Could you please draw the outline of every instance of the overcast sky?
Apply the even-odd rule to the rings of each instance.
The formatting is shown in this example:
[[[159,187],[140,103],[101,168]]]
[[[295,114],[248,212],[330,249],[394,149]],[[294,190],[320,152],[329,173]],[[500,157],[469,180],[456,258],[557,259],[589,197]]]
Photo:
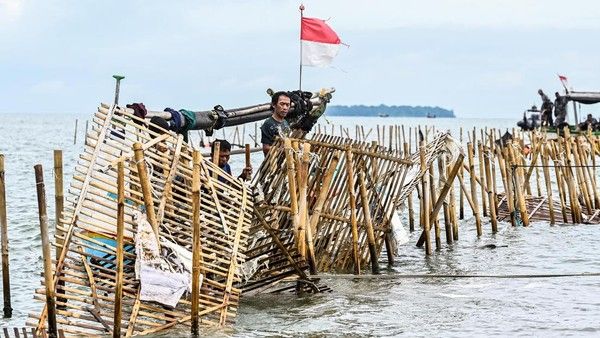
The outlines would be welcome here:
[[[222,1],[0,0],[0,112],[77,113],[93,112],[98,103],[112,101],[114,91],[113,74],[124,74],[120,102],[144,102],[152,109],[170,107],[203,110],[221,103],[225,108],[267,102],[266,89],[296,89],[298,84],[299,40],[299,1],[278,0]],[[518,117],[526,107],[540,102],[536,92],[539,87],[550,93],[561,89],[556,73],[565,74],[576,90],[600,90],[600,1],[462,0],[450,1],[362,0],[306,0],[305,16],[325,18],[346,44],[330,68],[304,68],[303,89],[316,90],[322,87],[336,87],[333,104],[430,105],[453,109],[459,117]]]

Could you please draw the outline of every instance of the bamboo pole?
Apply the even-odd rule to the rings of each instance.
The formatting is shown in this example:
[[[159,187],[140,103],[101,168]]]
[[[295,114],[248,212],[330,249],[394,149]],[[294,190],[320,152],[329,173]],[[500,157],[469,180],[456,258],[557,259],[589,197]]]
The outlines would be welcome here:
[[[113,325],[113,337],[121,337],[122,304],[123,288],[123,267],[124,263],[123,259],[124,255],[123,251],[124,241],[124,236],[125,198],[125,181],[124,164],[121,160],[117,166],[117,171],[118,175],[117,180],[117,226],[116,249],[116,263],[117,267],[115,285],[115,291]]]
[[[541,156],[543,168],[543,172],[549,209],[550,222],[551,226],[555,224],[555,216],[554,211],[552,191],[549,171],[548,160],[548,152],[547,148],[544,144],[541,149]]]
[[[311,145],[308,143],[303,143],[302,169],[302,173],[305,177],[304,178],[303,190],[306,191],[302,193],[306,196],[304,198],[306,206],[304,207],[304,211],[302,215],[302,222],[305,228],[306,248],[306,252],[309,264],[309,270],[311,274],[316,274],[316,259],[315,254],[313,233],[313,229],[311,225],[311,220],[309,216],[308,207],[307,191],[308,177],[309,174],[308,171],[310,163],[310,153]]]
[[[415,230],[414,213],[413,203],[412,196],[412,192],[408,194],[407,199],[408,210],[409,224],[409,231],[412,232]],[[404,153],[404,158],[407,159],[410,157],[410,152],[409,143],[405,142],[403,143]]]
[[[477,200],[477,195],[475,174],[474,167],[474,153],[473,144],[469,142],[467,145],[469,166],[470,176],[469,174],[470,180],[471,199],[473,202],[473,214],[475,218],[476,223],[477,235],[478,237],[482,235],[481,220],[479,214],[479,208]]]
[[[307,257],[307,215],[308,213],[307,208],[308,178],[308,165],[310,158],[310,143],[303,143],[302,148],[302,158],[298,157],[296,164],[297,170],[298,192],[298,244],[299,252],[305,260]]]
[[[201,252],[200,241],[200,184],[201,186],[200,177],[201,154],[197,151],[193,151],[192,195],[193,205],[193,214],[192,223],[193,227],[192,252],[192,277],[191,322],[191,330],[193,336],[199,336],[199,299],[200,285],[199,281],[200,275],[200,256]]]
[[[156,236],[157,241],[160,242],[159,231],[159,225],[158,225],[154,208],[154,204],[151,185],[146,169],[144,154],[143,148],[141,143],[136,142],[133,146],[134,152],[135,162],[136,162],[139,179],[142,190],[145,208],[148,221],[152,227]]]
[[[444,219],[445,233],[447,244],[451,244],[453,242],[452,229],[452,222],[446,196],[442,197],[442,193],[440,190],[440,195],[439,199],[443,199],[443,207]],[[446,179],[446,174],[445,172],[446,168],[443,157],[438,159],[438,167],[440,184],[442,187],[446,185],[450,187],[452,186],[451,182],[449,183]]]
[[[491,171],[490,160],[491,153],[489,151],[483,152],[482,150],[483,158],[483,163],[484,167],[486,184],[487,188],[490,216],[490,220],[492,228],[492,233],[497,233],[497,228],[496,203],[496,198],[494,190],[489,188],[493,186]]]
[[[55,301],[55,291],[52,270],[52,261],[50,249],[50,244],[48,236],[48,218],[46,210],[46,199],[42,165],[39,164],[34,166],[35,172],[38,206],[40,227],[44,265],[44,282],[45,286],[48,323],[48,333],[50,338],[57,338],[57,327]]]
[[[75,123],[74,138],[73,143],[75,146],[77,139],[77,134],[78,124],[78,120],[77,118]]]
[[[356,208],[356,197],[354,189],[354,180],[353,159],[352,152],[350,146],[348,146],[345,152],[346,156],[346,160],[345,164],[346,166],[347,184],[347,190],[349,197],[349,205],[351,213],[351,223],[352,241],[354,268],[354,274],[359,275],[360,273],[361,265],[358,240],[359,242],[358,233],[357,217]]]
[[[4,318],[11,318],[12,316],[11,296],[10,285],[9,259],[8,236],[8,229],[6,205],[5,182],[5,172],[4,155],[0,153],[0,221],[1,241],[2,263],[3,293],[3,312]]]
[[[464,199],[465,199],[463,191],[459,189],[459,219],[462,220],[464,219]],[[459,141],[462,147],[463,139],[463,130],[461,126],[460,128]],[[464,169],[461,168],[459,174],[461,180],[461,182],[464,177]]]
[[[62,150],[54,150],[54,177],[55,199],[55,233],[56,253],[56,257],[60,257],[62,252],[64,232],[62,230],[61,218],[64,207],[64,196],[63,173],[63,161]],[[58,285],[57,292],[59,296],[56,300],[60,303],[64,303],[68,300],[61,298],[59,294],[64,294],[64,290],[59,286],[64,286],[64,281],[58,279]],[[56,263],[58,265],[58,259]]]
[[[369,251],[372,269],[372,274],[379,274],[378,256],[377,255],[375,239],[368,197],[366,188],[365,183],[364,175],[364,171],[361,170],[358,175],[359,181],[361,201],[367,234]]]
[[[420,141],[419,151],[420,153],[420,158],[421,174],[423,175],[422,204],[422,216],[424,232],[425,236],[424,238],[426,255],[431,255],[432,251],[430,239],[430,226],[429,221],[430,221],[428,209],[429,204],[429,190],[427,187],[429,179],[429,175],[426,173],[427,169],[425,154],[425,141]]]
[[[427,211],[430,215],[430,222],[433,222],[434,227],[435,241],[436,249],[437,251],[441,250],[441,232],[437,213],[434,217],[430,214],[432,209],[433,211],[434,203],[437,199],[435,187],[434,170],[433,163],[429,167],[429,173],[430,177],[429,181],[430,195],[429,203]]]
[[[218,141],[213,141],[212,150],[212,162],[218,167],[219,167],[220,149],[220,142]],[[215,180],[219,174],[215,171],[213,171],[212,175]]]
[[[285,138],[284,141],[285,156],[286,160],[288,182],[289,188],[290,200],[291,214],[290,216],[292,221],[293,227],[294,237],[296,244],[297,249],[300,245],[298,240],[299,236],[299,219],[298,202],[296,182],[296,173],[295,164],[292,145],[290,138]]]
[[[478,160],[479,174],[481,190],[482,206],[482,213],[483,217],[487,217],[487,200],[486,191],[488,190],[488,186],[485,181],[483,150],[483,144],[482,146],[483,138],[483,134],[481,142],[477,142],[477,146],[478,154],[477,153]]]

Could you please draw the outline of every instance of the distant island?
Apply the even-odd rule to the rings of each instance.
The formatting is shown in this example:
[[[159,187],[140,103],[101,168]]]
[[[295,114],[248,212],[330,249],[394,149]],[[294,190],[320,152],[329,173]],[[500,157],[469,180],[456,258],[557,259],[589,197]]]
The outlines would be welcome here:
[[[383,104],[378,106],[354,105],[349,106],[341,105],[334,105],[328,106],[326,111],[328,116],[367,116],[412,117],[418,117],[455,118],[453,110],[450,110],[439,107],[419,106],[388,106]]]

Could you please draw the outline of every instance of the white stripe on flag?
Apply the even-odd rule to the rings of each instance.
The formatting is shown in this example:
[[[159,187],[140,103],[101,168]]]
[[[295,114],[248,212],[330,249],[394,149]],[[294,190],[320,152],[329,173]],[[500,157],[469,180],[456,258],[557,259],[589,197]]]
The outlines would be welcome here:
[[[333,58],[337,55],[340,45],[338,44],[323,43],[311,41],[301,40],[302,48],[302,65],[309,66],[323,67],[327,66],[331,63]]]

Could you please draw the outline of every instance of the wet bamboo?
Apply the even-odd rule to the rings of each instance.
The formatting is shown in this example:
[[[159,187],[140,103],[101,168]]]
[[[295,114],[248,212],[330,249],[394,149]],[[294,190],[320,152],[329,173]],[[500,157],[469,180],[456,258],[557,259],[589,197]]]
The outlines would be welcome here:
[[[296,243],[296,247],[299,248],[299,241],[298,243],[299,234],[298,230],[299,226],[298,202],[296,182],[296,172],[292,144],[290,138],[284,138],[284,145],[286,162],[288,183],[290,199],[290,203],[291,211],[290,215],[292,222],[293,226],[294,238]]]
[[[421,173],[423,176],[422,202],[422,214],[424,233],[424,238],[426,255],[431,255],[432,251],[430,239],[430,229],[428,208],[429,204],[429,189],[426,188],[428,184],[429,176],[426,172],[427,168],[425,154],[425,142],[420,140],[420,145],[419,149],[420,155],[420,163]]]
[[[136,165],[140,183],[142,189],[143,197],[147,219],[154,231],[157,240],[160,240],[159,233],[159,225],[158,225],[154,208],[154,204],[151,185],[146,168],[143,148],[141,143],[136,142],[133,146]]]
[[[55,306],[55,292],[52,269],[52,259],[50,249],[50,244],[48,236],[48,218],[46,210],[46,199],[42,165],[34,165],[35,172],[37,195],[39,218],[43,255],[44,267],[44,280],[46,296],[48,327],[48,331],[49,337],[53,338],[57,337],[56,307]]]
[[[449,192],[449,206],[450,214],[452,221],[452,226],[453,240],[456,241],[459,239],[458,228],[458,216],[456,210],[455,192],[454,183],[457,180],[450,180],[451,174],[451,168],[447,166],[447,173],[446,178],[450,181],[452,185]]]
[[[476,223],[477,235],[478,237],[482,235],[481,221],[479,213],[479,206],[477,200],[477,195],[475,174],[474,167],[474,153],[473,144],[469,142],[467,145],[468,155],[469,169],[470,173],[469,178],[470,176],[470,181],[471,199],[473,202],[473,214],[475,218]]]
[[[481,142],[477,142],[477,147],[478,155],[477,153],[479,171],[479,175],[481,188],[482,210],[482,216],[487,218],[487,203],[488,205],[487,196],[487,192],[488,186],[485,181],[484,163],[483,148],[482,141],[483,143],[483,137]]]
[[[523,172],[523,167],[518,160],[519,156],[516,149],[513,147],[509,147],[510,158],[512,163],[511,168],[511,174],[513,179],[515,194],[517,201],[521,219],[523,226],[529,226],[529,217],[525,197],[525,193],[523,190],[523,185],[525,184]]]
[[[548,164],[548,151],[546,145],[543,145],[541,149],[541,153],[540,155],[542,160],[543,172],[546,190],[546,194],[549,208],[550,224],[553,225],[555,224],[555,218],[552,192],[551,183]]]
[[[2,263],[3,295],[3,312],[4,318],[11,318],[12,316],[11,294],[10,283],[9,260],[8,235],[8,229],[6,205],[5,180],[5,172],[4,155],[0,153],[0,223],[1,241]]]
[[[407,199],[408,210],[409,224],[409,231],[412,232],[415,230],[414,213],[412,194],[412,192],[408,194]],[[408,159],[410,155],[410,152],[409,143],[405,142],[403,143],[404,151],[404,158]]]
[[[359,249],[359,242],[357,218],[356,207],[356,197],[354,187],[354,171],[353,167],[352,152],[350,147],[348,146],[345,152],[346,157],[346,161],[345,163],[346,167],[347,183],[347,190],[349,197],[349,204],[351,215],[352,248],[354,267],[354,274],[359,275],[360,273],[361,265]]]
[[[431,214],[431,210],[433,210],[434,204],[437,200],[436,191],[435,189],[434,168],[432,163],[429,167],[429,180],[430,196],[428,208],[428,212],[430,215],[430,222],[433,222],[434,228],[435,240],[436,250],[441,250],[441,232],[437,212],[435,216]]]
[[[444,205],[446,196],[453,187],[453,183],[463,165],[464,155],[460,154],[457,159],[449,173],[440,192],[439,196],[434,205],[429,215],[431,216],[427,219],[435,218],[442,207]],[[424,230],[417,243],[417,246],[422,246],[426,241],[428,235]],[[424,179],[428,179],[428,175],[424,175]],[[471,202],[469,198],[467,197],[469,202]],[[427,189],[424,190],[427,191]]]
[[[484,154],[483,163],[485,173],[486,185],[488,188],[488,200],[489,202],[490,220],[492,228],[492,233],[497,233],[497,221],[496,210],[497,206],[495,205],[496,197],[493,189],[489,189],[493,184],[490,165],[490,160],[491,154],[488,149],[485,153],[481,152]]]
[[[448,205],[447,200],[447,196],[443,196],[443,206],[444,220],[446,240],[447,244],[451,244],[453,242],[452,229],[452,222]],[[445,171],[446,169],[445,162],[443,157],[438,159],[438,166],[440,185],[444,186],[448,184],[450,190],[452,186],[451,182],[449,183],[446,179],[446,175]],[[442,191],[440,191],[440,200],[442,197]]]
[[[566,190],[564,184],[562,175],[561,168],[559,168],[557,150],[558,145],[555,142],[553,147],[552,145],[550,148],[549,154],[553,161],[554,165],[554,171],[556,176],[556,180],[559,194],[559,199],[561,207],[561,213],[564,223],[568,223],[568,217],[566,207]]]
[[[298,193],[298,250],[303,259],[307,260],[307,212],[307,198],[308,188],[307,184],[308,174],[308,168],[310,148],[310,143],[303,143],[302,148],[302,157],[297,157],[296,165],[297,171]]]
[[[459,189],[459,219],[462,220],[464,219],[464,193],[463,191]],[[461,126],[460,128],[459,137],[459,141],[462,148],[463,140],[463,130]],[[464,171],[461,167],[459,174],[461,178],[461,181],[464,177]]]
[[[510,162],[508,158],[508,146],[501,147],[496,148],[498,156],[498,161],[501,175],[504,186],[507,204],[508,209],[512,226],[516,226],[516,220],[514,216],[514,211],[515,209],[513,196],[512,181],[509,176],[510,172],[509,173]]]
[[[124,163],[119,161],[117,168],[118,177],[117,180],[118,191],[117,196],[117,226],[116,249],[116,261],[117,269],[116,273],[114,307],[113,327],[113,337],[121,337],[121,331],[122,308],[123,284],[123,266],[124,262],[123,257],[124,236],[125,200],[125,180]]]
[[[361,170],[358,175],[359,181],[361,201],[368,240],[368,244],[371,264],[373,274],[379,274],[378,256],[377,255],[375,239],[373,228],[373,226],[366,187],[365,185],[364,172]]]
[[[592,214],[592,204],[589,192],[587,183],[583,173],[582,166],[579,155],[579,144],[576,137],[574,139],[574,143],[572,147],[572,152],[576,167],[575,168],[576,175],[578,183],[578,187],[580,188],[581,194],[583,197],[586,208],[588,214]]]
[[[310,222],[307,197],[305,196],[306,204],[307,204],[304,209],[303,218],[302,222],[303,222],[305,228],[306,238],[306,251],[309,264],[309,269],[311,274],[316,274],[316,261],[314,244],[313,229]],[[304,143],[303,147],[302,166],[303,164],[302,172],[305,176],[304,181],[305,181],[303,190],[307,190],[308,171],[310,163],[310,149],[311,147],[309,143]],[[305,195],[308,193],[305,191],[304,193]]]
[[[60,230],[62,227],[60,220],[61,219],[64,206],[64,196],[63,173],[63,161],[62,150],[54,150],[53,156],[54,158],[54,167],[55,213],[55,233],[56,253],[56,257],[60,257],[62,249],[63,243],[62,239],[65,234]],[[66,302],[66,300],[59,297],[57,299],[58,302]],[[64,293],[60,288],[57,292],[59,295]],[[65,283],[59,280],[57,285],[62,285]],[[87,120],[86,122],[86,128],[87,126]]]
[[[192,237],[192,272],[191,317],[191,331],[193,336],[198,336],[199,332],[199,316],[200,276],[200,254],[201,250],[200,243],[200,184],[200,173],[201,159],[198,151],[193,151],[193,168],[192,189],[193,211],[192,222],[193,228]]]

